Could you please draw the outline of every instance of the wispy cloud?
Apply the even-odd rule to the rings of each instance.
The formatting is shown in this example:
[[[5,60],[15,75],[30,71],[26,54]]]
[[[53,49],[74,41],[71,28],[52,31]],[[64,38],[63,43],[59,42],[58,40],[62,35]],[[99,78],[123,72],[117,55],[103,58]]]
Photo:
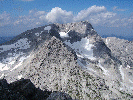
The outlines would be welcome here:
[[[8,12],[2,12],[4,13],[0,14],[0,27],[3,27],[10,24],[11,22],[10,14],[6,13]]]
[[[23,1],[35,1],[33,0],[20,0]]]
[[[118,9],[117,5],[116,7],[115,5],[113,8],[114,11],[126,11],[128,9]]]

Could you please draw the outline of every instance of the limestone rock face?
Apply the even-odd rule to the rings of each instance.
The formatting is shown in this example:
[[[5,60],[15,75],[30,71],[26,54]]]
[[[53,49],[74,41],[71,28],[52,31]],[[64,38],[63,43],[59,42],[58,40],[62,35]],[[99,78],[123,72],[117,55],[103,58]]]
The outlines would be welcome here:
[[[81,22],[62,24],[52,24],[30,30],[27,31],[14,38],[13,40],[0,46],[0,55],[1,53],[0,59],[1,63],[0,64],[1,68],[0,69],[0,78],[4,78],[10,83],[18,80],[22,78],[26,79],[30,79],[36,88],[43,90],[53,91],[57,91],[59,92],[54,92],[47,98],[52,100],[52,97],[56,97],[60,99],[70,98],[70,95],[74,99],[88,100],[91,99],[102,99],[100,100],[107,99],[107,100],[114,99],[131,99],[133,94],[132,93],[133,89],[132,88],[132,77],[128,77],[132,75],[131,69],[127,69],[130,73],[131,71],[130,75],[123,73],[127,72],[123,63],[121,59],[120,59],[115,55],[107,44],[95,31],[92,26],[88,21],[81,21]]]

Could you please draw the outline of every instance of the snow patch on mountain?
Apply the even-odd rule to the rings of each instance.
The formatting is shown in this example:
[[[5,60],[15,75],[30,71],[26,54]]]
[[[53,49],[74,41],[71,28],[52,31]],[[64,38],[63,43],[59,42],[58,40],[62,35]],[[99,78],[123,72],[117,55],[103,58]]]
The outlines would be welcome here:
[[[99,60],[98,66],[103,70],[103,74],[106,75],[110,75],[108,74],[108,70],[106,70],[101,64]]]
[[[131,68],[128,64],[127,67],[127,68]]]
[[[110,39],[106,38],[106,41],[105,41],[107,45],[110,41]]]
[[[90,60],[94,60],[97,58],[93,57],[93,51],[92,47],[94,47],[94,45],[93,44],[89,44],[89,38],[88,40],[86,36],[85,38],[82,38],[81,41],[78,41],[71,44],[69,40],[64,41],[65,44],[69,46],[73,49],[76,50],[74,51],[78,53],[85,58],[92,59]]]
[[[2,59],[2,63],[9,64],[11,63],[11,65],[14,61],[16,59],[20,56],[22,56],[26,53],[20,52],[19,53],[8,53],[8,56],[10,54],[11,57],[7,57],[6,59]]]
[[[123,81],[124,79],[124,72],[122,70],[122,65],[120,65],[119,70],[120,70],[120,74],[121,74]]]
[[[129,82],[132,83],[133,83],[133,80],[132,82],[129,78]]]
[[[106,44],[108,44],[108,39],[106,39]]]
[[[15,70],[16,69],[23,64],[21,63],[23,62],[19,62],[15,67],[10,70],[11,71]]]
[[[10,65],[13,65],[15,63],[15,59],[14,61],[9,62]]]
[[[44,28],[44,30],[48,30],[48,34],[51,28],[51,26],[48,26]]]
[[[17,57],[21,55],[24,55],[26,53],[20,52],[18,53],[8,53],[8,55],[9,55],[16,58]],[[8,59],[8,58],[7,57],[7,59]]]
[[[40,36],[40,33],[35,33],[36,36]]]
[[[5,64],[12,61],[14,58],[15,57],[8,57],[10,58],[2,59],[2,63],[6,63]]]
[[[4,64],[0,63],[0,71],[8,70],[9,68],[8,69],[7,64]]]
[[[0,71],[8,70],[15,62],[14,57],[9,57],[11,58],[7,58],[2,60],[4,62],[0,62]]]
[[[11,72],[12,71],[22,65],[23,61],[29,57],[30,57],[30,55],[28,56],[24,56],[24,53],[18,53],[20,54],[16,54],[16,56],[7,58],[2,60],[2,62],[0,62],[0,71],[1,71],[9,70],[9,68]],[[19,58],[18,59],[19,56],[23,56]],[[18,60],[18,63],[15,62]]]
[[[85,58],[83,56],[77,53],[76,52],[77,57],[81,58]]]
[[[2,73],[2,76],[1,74],[0,79],[4,76],[4,73]]]
[[[30,55],[28,56],[22,56],[19,60],[19,62],[15,67],[10,70],[11,71],[15,70],[16,69],[20,66],[22,65],[24,60],[30,57]]]
[[[19,40],[15,43],[10,45],[4,45],[0,46],[0,53],[4,52],[5,51],[11,50],[12,48],[16,49],[14,48],[22,49],[26,49],[30,48],[30,43],[29,45],[30,41],[29,42],[27,38],[24,38]]]
[[[9,70],[9,68],[15,63],[15,59],[14,61],[12,61],[7,64],[0,63],[0,71]]]
[[[59,32],[61,38],[68,37],[69,37],[68,33],[63,32]]]
[[[22,75],[18,75],[18,79],[21,79],[22,77]]]
[[[34,34],[38,37],[40,36],[41,37],[40,35],[43,34],[41,33],[45,31],[41,31],[40,33],[38,32]],[[46,29],[47,31],[47,28]]]

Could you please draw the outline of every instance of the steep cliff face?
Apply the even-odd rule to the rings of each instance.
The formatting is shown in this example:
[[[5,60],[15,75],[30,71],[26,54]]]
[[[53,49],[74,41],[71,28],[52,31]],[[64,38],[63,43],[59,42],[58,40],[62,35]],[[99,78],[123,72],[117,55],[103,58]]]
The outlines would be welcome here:
[[[122,39],[117,38],[113,37],[107,37],[109,38],[105,38],[104,40],[106,44],[110,49],[112,53],[113,57],[114,56],[121,61],[122,64],[121,65],[119,68],[120,72],[122,76],[122,82],[123,88],[122,86],[121,90],[132,90],[129,92],[133,92],[133,42]],[[129,88],[131,89],[128,89]]]
[[[27,31],[21,34],[12,40],[8,43],[0,46],[1,62],[1,68],[0,75],[1,73],[1,78],[5,78],[10,83],[17,80],[22,79],[20,78],[30,79],[33,84],[38,87],[42,90],[48,89],[50,91],[58,91],[67,93],[74,99],[82,99],[86,100],[91,99],[127,99],[131,98],[132,90],[130,86],[124,87],[128,90],[123,90],[123,74],[121,70],[123,67],[121,62],[118,58],[113,55],[111,51],[106,45],[102,38],[96,33],[91,25],[87,20],[82,22],[62,24],[53,24],[38,28]],[[131,79],[129,77],[127,80]]]
[[[122,61],[122,65],[126,67],[126,66],[129,67],[129,66],[132,67],[133,65],[133,42],[126,40],[113,37],[107,37],[109,38],[105,38],[103,39],[108,47],[109,47],[113,55],[118,58],[118,59]]]

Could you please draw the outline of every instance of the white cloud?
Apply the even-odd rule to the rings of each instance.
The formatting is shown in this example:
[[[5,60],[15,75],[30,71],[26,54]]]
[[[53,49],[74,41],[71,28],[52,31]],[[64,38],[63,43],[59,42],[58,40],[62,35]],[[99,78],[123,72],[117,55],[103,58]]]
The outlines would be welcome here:
[[[86,10],[83,10],[79,12],[77,16],[74,17],[74,21],[76,21],[87,20],[91,22],[91,24],[96,25],[100,25],[101,26],[109,24],[108,25],[110,24],[108,23],[109,21],[110,20],[117,15],[116,14],[116,13],[111,12],[107,11],[107,9],[103,6],[97,6],[95,5],[90,7]]]
[[[30,16],[31,14],[35,16],[44,15],[45,13],[45,11],[37,11],[35,8],[34,10],[30,10],[29,12]]]
[[[53,8],[52,8],[51,12],[49,12],[46,16],[46,20],[47,18],[48,22],[53,22],[51,23],[57,22],[61,23],[72,22],[73,16],[72,12],[71,11],[67,12],[66,10],[62,10],[61,8],[57,7]]]
[[[98,17],[107,18],[111,18],[115,16],[116,14],[117,13],[109,12],[104,12],[106,13],[101,13],[97,15]]]
[[[46,24],[51,23],[63,23],[72,22],[73,20],[73,15],[71,11],[62,10],[61,8],[57,7],[53,8],[52,9],[50,12],[40,11],[35,10],[37,9],[31,10],[29,11],[29,15],[27,16],[20,16],[14,23],[14,25],[21,25],[19,24],[23,25],[22,24],[27,26],[28,27],[37,27],[37,26]]]
[[[45,11],[39,11],[35,13],[36,16],[40,15],[44,15],[45,13]]]
[[[26,27],[32,27],[30,28],[36,27],[44,23],[42,22],[46,20],[44,20],[45,18],[44,19],[45,13],[45,11],[44,11],[31,10],[30,9],[29,14],[28,16],[19,16],[19,17],[14,23],[14,25],[21,25],[19,24],[24,25],[28,26]]]
[[[97,6],[95,5],[90,7],[86,10],[83,10],[78,13],[78,15],[73,19],[76,21],[87,19],[89,16],[96,14],[100,12],[106,11],[106,8],[103,6]]]
[[[116,9],[119,7],[115,6],[113,8],[114,11],[126,11],[128,9]]]

